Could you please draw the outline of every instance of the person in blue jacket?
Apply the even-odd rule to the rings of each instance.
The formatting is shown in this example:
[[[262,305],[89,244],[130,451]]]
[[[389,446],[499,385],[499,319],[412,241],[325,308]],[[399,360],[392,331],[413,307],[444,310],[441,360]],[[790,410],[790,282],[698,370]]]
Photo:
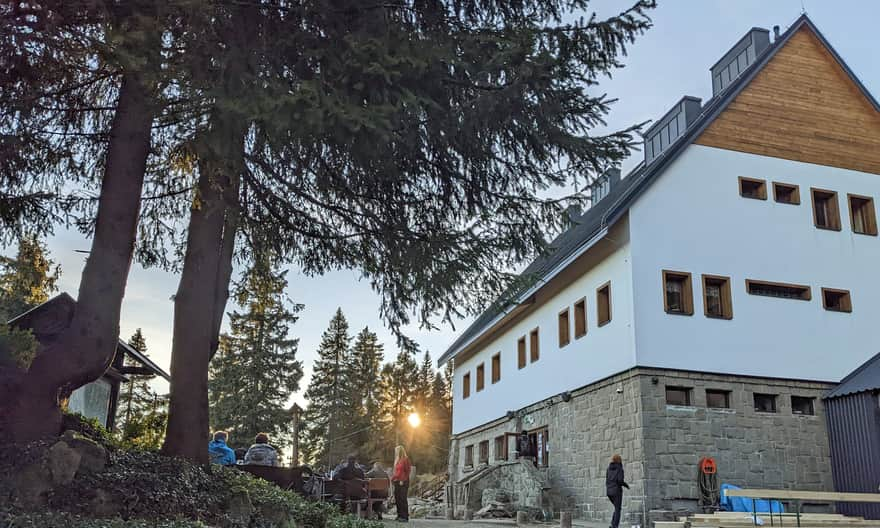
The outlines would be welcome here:
[[[228,433],[224,431],[216,431],[213,436],[213,440],[209,443],[208,450],[211,463],[222,465],[236,465],[236,460],[235,452],[227,446],[226,442],[228,437]]]

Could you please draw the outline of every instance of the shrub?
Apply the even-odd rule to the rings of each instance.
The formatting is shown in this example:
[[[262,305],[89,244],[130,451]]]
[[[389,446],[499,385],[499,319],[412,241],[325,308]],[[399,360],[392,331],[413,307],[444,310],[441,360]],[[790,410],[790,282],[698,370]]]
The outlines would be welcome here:
[[[207,528],[201,522],[186,520],[150,520],[95,519],[58,512],[45,512],[41,513],[7,514],[0,514],[0,528]]]
[[[0,323],[0,366],[9,366],[16,367],[23,370],[27,370],[36,354],[38,344],[36,340],[29,329],[21,329]]]

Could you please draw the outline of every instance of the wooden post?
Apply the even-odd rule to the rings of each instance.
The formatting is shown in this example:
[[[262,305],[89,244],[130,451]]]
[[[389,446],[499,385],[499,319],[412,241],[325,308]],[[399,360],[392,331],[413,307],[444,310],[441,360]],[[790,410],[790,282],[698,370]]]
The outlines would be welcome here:
[[[291,467],[295,467],[299,465],[299,421],[302,410],[298,405],[294,403],[290,410],[292,417],[292,429],[293,439],[292,446]]]

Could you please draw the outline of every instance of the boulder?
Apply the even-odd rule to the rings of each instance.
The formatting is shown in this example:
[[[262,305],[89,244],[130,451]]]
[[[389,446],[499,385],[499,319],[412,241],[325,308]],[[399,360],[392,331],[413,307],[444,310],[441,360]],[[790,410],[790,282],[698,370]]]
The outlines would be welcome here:
[[[40,460],[26,467],[15,476],[14,485],[13,502],[26,509],[34,509],[45,505],[47,498],[46,493],[51,490],[52,484],[52,475],[42,460]]]
[[[80,466],[82,456],[79,452],[69,446],[64,441],[58,441],[47,451],[45,464],[51,475],[51,482],[53,486],[59,486],[69,484],[73,479]]]
[[[112,492],[101,489],[96,489],[93,497],[89,504],[92,514],[97,517],[110,517],[118,515],[123,509],[122,505],[116,498]]]
[[[242,488],[233,489],[225,508],[227,516],[233,526],[249,526],[254,509],[247,490]]]
[[[69,430],[62,435],[62,439],[68,446],[76,451],[80,454],[81,458],[79,469],[79,473],[98,473],[103,471],[108,463],[109,457],[108,453],[105,448],[98,443],[88,438],[82,436],[73,431]]]

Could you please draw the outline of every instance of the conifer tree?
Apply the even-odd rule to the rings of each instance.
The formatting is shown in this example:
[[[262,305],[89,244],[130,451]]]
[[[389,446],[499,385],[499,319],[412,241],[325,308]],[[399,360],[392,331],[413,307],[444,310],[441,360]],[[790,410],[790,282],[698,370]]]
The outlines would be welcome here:
[[[318,358],[314,364],[312,377],[305,396],[309,403],[304,415],[303,421],[305,426],[302,450],[305,460],[317,465],[334,466],[355,448],[354,427],[356,403],[351,390],[351,378],[349,370],[351,338],[349,334],[349,326],[342,309],[338,308],[322,338],[318,351]]]
[[[134,430],[139,429],[146,416],[152,412],[156,401],[156,395],[149,385],[149,378],[144,376],[130,376],[129,382],[123,388],[120,394],[117,410],[117,415],[121,417],[119,421],[124,440],[132,440],[138,433]],[[141,329],[138,327],[127,343],[138,352],[145,353],[147,349],[146,340]],[[131,365],[140,366],[129,358],[125,360]]]
[[[298,340],[289,336],[290,328],[298,319],[297,313],[304,307],[300,304],[291,304],[283,293],[287,285],[286,272],[275,271],[264,259],[259,259],[236,286],[235,301],[243,310],[230,313],[231,332],[223,337],[218,356],[212,365],[209,391],[211,406],[211,424],[214,429],[224,429],[230,433],[229,445],[249,446],[258,432],[267,432],[276,447],[283,446],[291,431],[291,418],[287,404],[290,397],[298,388],[302,375],[302,363],[296,359]]]
[[[382,393],[381,382],[381,370],[385,347],[380,343],[376,334],[365,327],[356,337],[349,361],[350,387],[352,398],[356,403],[356,412],[353,437],[363,460],[374,460],[382,457],[384,448],[381,442],[381,422],[380,417]]]

